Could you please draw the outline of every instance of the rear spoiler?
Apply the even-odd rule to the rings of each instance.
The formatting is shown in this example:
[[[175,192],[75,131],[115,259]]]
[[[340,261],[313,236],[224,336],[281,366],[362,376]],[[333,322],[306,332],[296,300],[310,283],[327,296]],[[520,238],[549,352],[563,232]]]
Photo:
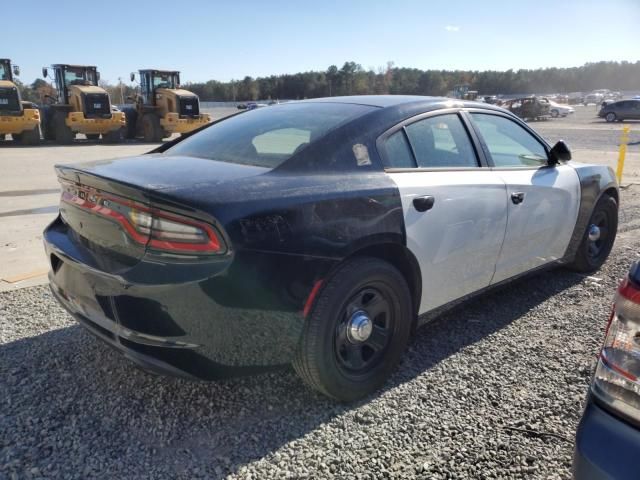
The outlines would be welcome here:
[[[156,148],[148,152],[146,152],[147,154],[162,153],[168,149],[179,143],[185,139],[195,134],[220,122],[230,118],[247,112],[244,111],[241,111],[201,126],[189,132],[182,134],[178,137],[168,142],[162,144]]]

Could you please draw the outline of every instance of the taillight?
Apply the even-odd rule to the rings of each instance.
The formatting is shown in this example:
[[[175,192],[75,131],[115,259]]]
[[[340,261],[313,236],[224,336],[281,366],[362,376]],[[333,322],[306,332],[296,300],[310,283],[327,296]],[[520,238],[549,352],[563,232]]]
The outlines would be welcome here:
[[[621,413],[640,422],[640,287],[627,278],[621,284],[616,294],[613,310],[607,330],[606,338],[600,356],[594,377],[592,389],[594,394],[602,401]]]
[[[63,191],[61,201],[117,222],[133,241],[154,250],[179,254],[194,254],[203,255],[224,253],[225,247],[223,242],[214,227],[204,222],[159,209],[153,208],[109,194],[105,194],[85,187],[79,188],[75,186],[63,184]]]

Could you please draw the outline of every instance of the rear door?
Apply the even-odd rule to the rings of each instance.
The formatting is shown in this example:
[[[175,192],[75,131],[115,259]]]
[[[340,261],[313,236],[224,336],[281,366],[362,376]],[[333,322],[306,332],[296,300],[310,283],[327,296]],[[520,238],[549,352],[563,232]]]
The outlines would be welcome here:
[[[506,234],[492,283],[496,283],[563,257],[573,232],[577,217],[580,198],[579,179],[575,170],[567,165],[548,166],[548,149],[534,134],[514,120],[499,113],[476,112],[470,114],[486,154],[492,165],[492,169],[507,185],[508,221]]]
[[[387,168],[387,172],[399,187],[404,213],[407,245],[418,261],[422,274],[422,299],[419,312],[423,313],[490,285],[505,232],[507,213],[505,185],[499,175],[482,165],[471,141],[468,126],[456,110],[443,114],[420,116],[390,130],[379,141],[380,151]]]

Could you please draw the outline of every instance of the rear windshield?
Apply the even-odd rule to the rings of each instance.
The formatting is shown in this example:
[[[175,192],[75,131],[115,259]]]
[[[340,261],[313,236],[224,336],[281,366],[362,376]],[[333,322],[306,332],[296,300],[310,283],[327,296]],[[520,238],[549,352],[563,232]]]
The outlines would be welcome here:
[[[293,102],[248,111],[220,122],[182,141],[165,151],[164,155],[185,155],[225,162],[275,168],[311,143],[337,127],[375,109],[376,107],[355,104],[335,103],[297,103]]]

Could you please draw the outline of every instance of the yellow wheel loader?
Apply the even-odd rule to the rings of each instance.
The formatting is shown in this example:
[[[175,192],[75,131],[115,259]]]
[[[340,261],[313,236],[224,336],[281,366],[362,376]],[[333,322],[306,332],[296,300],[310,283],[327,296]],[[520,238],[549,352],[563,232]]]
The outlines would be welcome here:
[[[97,140],[101,135],[103,141],[107,143],[116,143],[122,141],[126,123],[125,114],[112,106],[108,93],[102,88],[98,86],[99,74],[95,66],[90,66],[59,64],[51,65],[58,98],[50,98],[54,102],[43,107],[43,131],[45,139],[54,140],[60,144],[71,144],[77,133],[84,134],[89,140]],[[45,67],[42,71],[44,77],[48,77],[49,69]]]
[[[13,80],[13,75],[19,76],[19,67],[16,65],[12,66],[9,59],[0,59],[0,140],[4,140],[9,133],[15,142],[19,142],[25,145],[34,145],[40,143],[40,113],[36,105],[30,102],[22,101],[17,87]]]
[[[140,92],[135,96],[135,104],[121,106],[127,118],[126,138],[142,137],[146,142],[158,142],[174,133],[187,133],[212,121],[210,115],[200,113],[200,106],[198,96],[187,90],[180,88],[180,77],[178,71],[171,71],[148,69],[139,71]],[[131,81],[135,81],[135,74],[131,72]]]

